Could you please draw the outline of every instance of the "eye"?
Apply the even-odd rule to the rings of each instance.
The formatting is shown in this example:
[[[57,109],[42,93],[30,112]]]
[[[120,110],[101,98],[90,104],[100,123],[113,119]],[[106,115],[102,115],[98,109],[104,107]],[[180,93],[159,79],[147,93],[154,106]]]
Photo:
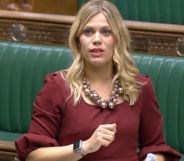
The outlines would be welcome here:
[[[82,33],[87,36],[91,36],[93,33],[94,32],[93,29],[88,27],[89,28],[84,28]]]
[[[110,36],[112,33],[113,32],[109,29],[106,28],[102,29],[102,34],[105,36]]]

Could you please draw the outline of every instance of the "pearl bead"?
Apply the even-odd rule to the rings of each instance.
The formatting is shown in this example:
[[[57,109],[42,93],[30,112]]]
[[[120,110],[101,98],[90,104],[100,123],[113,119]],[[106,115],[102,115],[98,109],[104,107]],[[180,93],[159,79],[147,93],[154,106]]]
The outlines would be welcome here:
[[[96,101],[98,98],[98,97],[97,93],[94,93],[93,96]]]
[[[92,98],[93,98],[93,93],[90,93],[89,97]]]
[[[83,85],[83,89],[86,89],[87,87],[87,85]]]
[[[123,89],[120,84],[118,80],[116,80],[111,93],[108,100],[102,100],[102,99],[94,89],[92,89],[90,83],[85,79],[85,75],[83,74],[82,76],[83,90],[86,96],[92,101],[96,104],[100,106],[103,110],[104,109],[108,107],[110,109],[114,109],[116,104],[117,104],[117,98],[118,98],[120,93],[123,93]]]
[[[101,106],[102,108],[106,108],[107,107],[107,103],[103,101],[102,103],[101,101]]]
[[[84,91],[87,96],[89,96],[91,92],[90,91],[89,89],[85,89],[85,91]]]
[[[96,102],[98,106],[99,104],[100,106],[101,101],[99,98]]]
[[[113,101],[114,105],[115,104],[117,103],[117,99],[114,98]]]
[[[112,95],[114,95],[116,93],[113,89],[112,91]]]
[[[115,106],[116,105],[112,102],[109,102],[108,105],[110,109],[113,109]]]
[[[123,93],[123,91],[122,87],[119,87],[118,89],[118,93]]]

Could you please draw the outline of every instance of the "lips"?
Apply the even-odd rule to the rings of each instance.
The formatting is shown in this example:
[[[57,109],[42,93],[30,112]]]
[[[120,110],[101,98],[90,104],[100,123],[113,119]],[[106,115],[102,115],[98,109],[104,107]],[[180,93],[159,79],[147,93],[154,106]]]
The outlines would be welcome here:
[[[100,48],[94,48],[90,50],[91,55],[94,57],[99,57],[103,55],[104,54],[104,50]]]
[[[104,50],[100,48],[94,48],[89,51],[91,52],[103,52]]]

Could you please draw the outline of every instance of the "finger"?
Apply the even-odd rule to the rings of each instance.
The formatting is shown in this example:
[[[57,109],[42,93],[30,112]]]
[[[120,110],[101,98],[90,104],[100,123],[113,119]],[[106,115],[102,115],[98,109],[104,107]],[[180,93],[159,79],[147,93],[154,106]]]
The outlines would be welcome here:
[[[113,130],[116,134],[117,128],[117,124],[115,123],[113,123]]]
[[[111,131],[117,132],[116,131],[116,124],[114,123],[112,124],[106,124],[102,125],[102,127]]]
[[[114,126],[115,129],[117,126],[117,124],[115,123],[111,124]]]
[[[115,138],[115,135],[103,134],[102,133],[102,137],[105,141],[106,140],[110,142],[113,142]]]
[[[99,132],[101,132],[103,134],[114,135],[115,133],[115,132],[105,128],[101,128],[100,130],[99,128]]]
[[[110,141],[103,139],[101,141],[101,145],[105,147],[109,146],[111,143]]]
[[[99,132],[97,138],[96,136],[97,142],[97,144],[101,146],[108,146],[111,142],[108,140],[103,138],[106,136],[104,136],[100,133]]]
[[[115,127],[114,126],[113,124],[104,124],[100,126],[104,127],[103,128],[111,130]]]
[[[106,129],[102,129],[98,131],[97,131],[96,136],[100,141],[101,138],[107,140],[111,142],[114,141],[115,135],[116,134],[112,131]]]

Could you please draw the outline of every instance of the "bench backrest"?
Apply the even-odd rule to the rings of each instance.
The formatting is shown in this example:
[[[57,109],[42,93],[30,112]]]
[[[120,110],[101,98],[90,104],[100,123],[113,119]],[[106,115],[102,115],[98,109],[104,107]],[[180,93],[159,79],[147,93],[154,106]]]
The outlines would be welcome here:
[[[44,77],[47,73],[53,72],[62,69],[66,68],[71,64],[72,60],[71,52],[68,48],[57,46],[36,45],[11,42],[0,42],[0,141],[1,139],[1,132],[11,132],[15,134],[20,134],[26,132],[31,118],[32,110],[32,105],[38,92],[41,88],[43,83]],[[153,83],[160,106],[160,110],[164,117],[164,128],[168,144],[175,148],[184,154],[184,125],[183,121],[184,113],[184,59],[176,57],[144,54],[136,53],[134,57],[136,63],[141,72],[141,73],[152,76]],[[15,135],[15,139],[18,135]]]
[[[181,152],[184,153],[184,59],[180,57],[163,56],[155,55],[135,54],[134,58],[139,69],[143,74],[148,75],[152,78],[153,83],[154,87],[156,93],[160,108],[160,110],[164,118],[164,129],[167,141],[167,143],[176,149],[177,149]]]
[[[48,73],[53,72],[58,70],[66,68],[71,64],[72,60],[71,54],[69,48],[51,46],[41,45],[24,44],[22,43],[0,42],[0,131],[4,131],[18,133],[23,133],[27,131],[30,122],[32,111],[32,105],[38,92],[42,86],[44,77]]]
[[[134,20],[139,21],[154,22],[164,23],[173,24],[184,24],[184,16],[183,12],[184,8],[184,1],[182,0],[112,0],[112,1],[117,7],[120,11],[124,18],[128,20]],[[79,4],[80,6],[88,1],[86,0],[79,0]]]

